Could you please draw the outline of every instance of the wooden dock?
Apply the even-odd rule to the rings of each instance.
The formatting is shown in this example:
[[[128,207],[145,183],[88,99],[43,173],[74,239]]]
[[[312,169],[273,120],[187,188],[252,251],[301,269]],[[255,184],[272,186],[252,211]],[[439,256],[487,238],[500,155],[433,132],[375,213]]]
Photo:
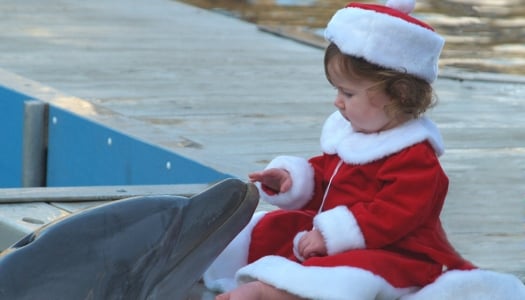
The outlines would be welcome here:
[[[324,78],[321,49],[261,31],[254,25],[236,19],[169,0],[14,1],[0,0],[0,25],[4,33],[0,37],[0,82],[41,99],[70,109],[99,122],[174,151],[189,158],[241,179],[246,179],[249,172],[263,168],[276,155],[284,154],[308,157],[319,153],[319,136],[322,123],[333,110],[334,91]],[[525,78],[513,76],[464,73],[458,70],[444,70],[435,85],[440,104],[429,114],[442,130],[447,150],[441,161],[450,178],[450,193],[443,214],[443,220],[450,238],[460,253],[480,267],[514,274],[525,281]]]

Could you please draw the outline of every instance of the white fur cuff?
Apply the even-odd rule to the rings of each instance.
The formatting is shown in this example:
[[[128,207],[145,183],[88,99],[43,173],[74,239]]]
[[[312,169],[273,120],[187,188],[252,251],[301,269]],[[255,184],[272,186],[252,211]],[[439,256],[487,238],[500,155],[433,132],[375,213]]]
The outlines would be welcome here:
[[[298,157],[288,156],[278,156],[270,162],[270,164],[264,169],[276,168],[285,169],[291,175],[292,181],[292,186],[290,190],[284,193],[280,193],[275,195],[268,195],[261,187],[260,181],[256,183],[260,193],[261,199],[268,203],[279,207],[279,208],[292,210],[301,208],[310,200],[313,194],[314,186],[314,172],[312,167],[306,159]]]
[[[298,233],[297,233],[293,241],[293,252],[296,258],[301,262],[305,260],[305,258],[299,253],[298,246],[299,242],[303,235],[307,233],[307,231],[302,231]]]
[[[318,214],[314,219],[314,227],[320,231],[325,240],[328,254],[331,255],[352,249],[362,249],[366,246],[363,234],[352,212],[346,206],[339,206]]]

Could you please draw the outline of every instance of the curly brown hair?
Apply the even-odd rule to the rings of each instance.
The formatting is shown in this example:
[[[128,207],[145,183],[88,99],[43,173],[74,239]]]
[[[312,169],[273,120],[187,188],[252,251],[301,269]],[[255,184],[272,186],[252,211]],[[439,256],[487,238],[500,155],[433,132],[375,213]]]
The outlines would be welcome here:
[[[332,83],[327,69],[328,63],[337,58],[343,74],[349,78],[369,80],[377,83],[373,89],[381,89],[392,99],[392,103],[385,108],[388,114],[395,117],[405,119],[416,118],[420,116],[428,109],[434,106],[437,102],[433,89],[430,83],[422,79],[408,73],[385,68],[369,62],[362,58],[343,54],[334,43],[330,43],[325,52],[324,61],[325,75],[329,82]]]

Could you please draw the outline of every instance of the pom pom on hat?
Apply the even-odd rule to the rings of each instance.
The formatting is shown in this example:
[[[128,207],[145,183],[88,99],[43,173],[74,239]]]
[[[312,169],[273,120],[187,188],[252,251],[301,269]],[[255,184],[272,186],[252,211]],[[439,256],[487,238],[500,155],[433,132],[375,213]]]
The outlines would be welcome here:
[[[431,26],[409,15],[415,7],[415,0],[389,0],[386,6],[380,5],[357,3],[351,3],[336,12],[328,24],[325,31],[325,38],[336,45],[342,53],[362,58],[371,63],[387,68],[414,75],[431,83],[437,78],[439,57],[444,45],[444,39],[434,31]]]
[[[415,6],[415,0],[390,0],[386,2],[386,6],[397,10],[402,12],[406,14],[409,14],[414,10]]]

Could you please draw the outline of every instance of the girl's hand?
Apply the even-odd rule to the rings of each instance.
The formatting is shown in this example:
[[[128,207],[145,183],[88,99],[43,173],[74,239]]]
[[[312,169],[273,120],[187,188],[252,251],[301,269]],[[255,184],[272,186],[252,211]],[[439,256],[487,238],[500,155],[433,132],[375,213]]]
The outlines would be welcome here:
[[[327,256],[327,251],[324,239],[322,235],[319,230],[313,229],[302,236],[299,241],[297,249],[299,253],[303,258],[307,259],[311,257],[318,256]]]
[[[291,188],[292,184],[292,180],[290,174],[286,170],[277,168],[272,168],[259,172],[255,172],[248,175],[251,182],[260,182],[265,190],[270,190],[274,194],[287,192]]]

